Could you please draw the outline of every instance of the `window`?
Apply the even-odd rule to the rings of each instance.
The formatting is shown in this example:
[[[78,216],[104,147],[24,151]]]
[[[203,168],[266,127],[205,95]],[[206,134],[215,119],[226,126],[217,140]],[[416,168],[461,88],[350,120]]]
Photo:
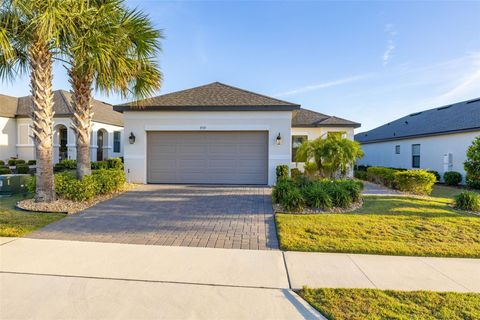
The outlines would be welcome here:
[[[302,143],[308,140],[308,136],[304,135],[293,135],[292,138],[292,162],[306,162],[306,159],[296,159],[296,154],[298,149]]]
[[[395,148],[395,154],[400,154],[400,145],[396,145]]]
[[[341,138],[345,138],[346,134],[346,132],[341,131],[339,132],[327,132],[327,138],[329,137],[333,137],[341,139]]]
[[[114,153],[118,153],[120,152],[121,136],[121,132],[119,131],[114,131],[113,151]]]
[[[412,144],[412,168],[420,168],[420,144]]]

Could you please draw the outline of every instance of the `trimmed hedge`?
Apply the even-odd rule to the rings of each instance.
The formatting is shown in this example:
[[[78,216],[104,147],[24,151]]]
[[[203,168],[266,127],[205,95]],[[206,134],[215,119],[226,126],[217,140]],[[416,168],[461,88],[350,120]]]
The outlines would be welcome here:
[[[91,169],[94,170],[104,169],[108,169],[108,162],[106,161],[98,161],[96,162],[92,162],[91,165]]]
[[[76,169],[77,165],[77,161],[75,160],[69,159],[65,159],[63,160],[62,160],[58,163],[61,163],[66,170],[72,170]]]
[[[121,158],[111,158],[107,159],[107,164],[109,169],[114,169],[123,170],[123,163]]]
[[[462,181],[462,175],[458,172],[454,171],[444,172],[444,180],[445,184],[451,186],[455,186],[461,183]]]
[[[0,175],[6,174],[10,174],[12,173],[10,168],[7,166],[0,166]]]
[[[336,207],[341,208],[346,208],[360,199],[361,191],[364,185],[360,182],[352,180],[325,180],[311,181],[304,176],[298,176],[304,178],[296,180],[286,179],[279,181],[273,189],[272,195],[274,202],[282,205],[285,210],[293,212],[301,210],[305,205],[312,208],[316,208],[326,210]]]
[[[432,170],[427,170],[427,172],[432,173],[436,178],[436,183],[438,183],[441,179],[441,177],[438,171]]]
[[[8,161],[8,165],[11,166],[15,166],[16,164],[17,159],[9,159]]]
[[[395,184],[398,189],[402,191],[420,195],[428,195],[431,193],[433,186],[436,182],[436,178],[434,174],[430,173],[425,170],[408,170],[406,171],[399,171],[394,174]]]
[[[383,167],[368,167],[367,170],[367,180],[378,184],[382,184],[392,188],[396,187],[395,186],[395,173],[399,171],[395,169]]]
[[[27,164],[30,165],[36,165],[36,160],[28,160]]]
[[[5,162],[2,160],[0,160],[0,166],[5,166]]]
[[[298,176],[303,174],[302,173],[298,168],[292,168],[290,172],[290,174],[293,180],[294,179],[296,179],[294,178]]]
[[[455,208],[468,211],[480,211],[480,196],[478,193],[469,191],[464,191],[455,197]]]
[[[17,164],[16,167],[16,173],[19,174],[28,174],[30,171],[30,169],[28,165],[24,164]]]
[[[82,180],[77,180],[75,174],[71,172],[63,172],[55,174],[55,190],[58,196],[61,198],[74,201],[86,201],[91,199],[98,195],[107,194],[121,190],[126,182],[125,174],[123,170],[111,169],[103,169],[99,170],[94,170],[91,176],[89,175],[85,176]],[[35,177],[32,178],[28,185],[28,190],[32,192],[35,190]]]

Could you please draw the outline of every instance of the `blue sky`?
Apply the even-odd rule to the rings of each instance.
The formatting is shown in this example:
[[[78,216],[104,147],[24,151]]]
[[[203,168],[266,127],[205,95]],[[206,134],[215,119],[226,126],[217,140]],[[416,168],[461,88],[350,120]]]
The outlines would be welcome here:
[[[211,82],[218,81],[301,104],[305,108],[361,122],[363,126],[358,131],[367,130],[409,113],[480,96],[480,2],[417,2],[409,1],[401,2],[379,1],[375,2],[257,1],[194,1],[176,2],[175,1],[126,1],[130,6],[142,9],[149,13],[156,26],[164,30],[163,52],[159,57],[164,75],[164,82],[160,93],[175,91]],[[12,84],[0,83],[0,93],[19,96],[28,94],[28,78],[21,78]],[[69,89],[68,80],[62,66],[56,65],[53,85],[57,89]],[[95,97],[111,103],[122,102],[114,95],[106,97],[96,93]]]

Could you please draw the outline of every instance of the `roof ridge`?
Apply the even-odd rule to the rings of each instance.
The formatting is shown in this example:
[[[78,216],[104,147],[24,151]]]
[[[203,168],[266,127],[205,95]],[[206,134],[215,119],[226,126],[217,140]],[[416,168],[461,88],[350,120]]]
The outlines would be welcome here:
[[[283,100],[269,96],[255,92],[237,87],[230,85],[228,85],[217,81],[212,83],[209,85],[217,83],[226,87],[227,87],[244,92],[257,95],[280,102],[292,105],[298,106],[299,104],[294,103]]]

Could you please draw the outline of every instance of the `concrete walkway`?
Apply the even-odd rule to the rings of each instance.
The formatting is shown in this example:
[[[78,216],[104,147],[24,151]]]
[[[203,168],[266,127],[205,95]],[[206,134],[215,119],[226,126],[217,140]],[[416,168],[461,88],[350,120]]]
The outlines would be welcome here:
[[[362,181],[364,185],[364,189],[362,193],[364,195],[405,195],[395,190],[391,189],[381,185],[365,181]]]
[[[402,290],[470,291],[480,292],[480,259],[459,259],[292,252],[179,247],[34,239],[0,239],[0,308],[3,317],[24,319],[37,318],[114,318],[123,319],[140,318],[249,319],[325,319],[291,290],[307,285],[311,287],[397,289]]]

